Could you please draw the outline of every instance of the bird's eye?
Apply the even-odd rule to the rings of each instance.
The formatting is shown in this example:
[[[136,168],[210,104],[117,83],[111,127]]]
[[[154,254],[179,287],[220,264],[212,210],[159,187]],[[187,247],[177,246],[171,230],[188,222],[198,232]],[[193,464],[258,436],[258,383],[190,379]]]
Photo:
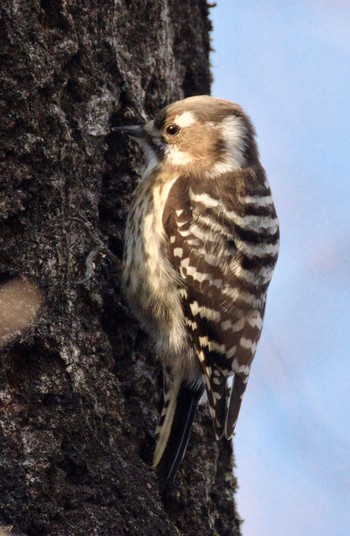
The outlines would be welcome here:
[[[166,134],[171,135],[169,136],[174,136],[178,134],[180,130],[180,127],[176,124],[172,124],[166,127]]]

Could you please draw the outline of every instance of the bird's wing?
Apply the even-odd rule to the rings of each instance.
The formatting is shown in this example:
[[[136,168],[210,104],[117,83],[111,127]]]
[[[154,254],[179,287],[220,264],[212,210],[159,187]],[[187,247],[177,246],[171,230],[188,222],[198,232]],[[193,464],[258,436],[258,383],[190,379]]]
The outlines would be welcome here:
[[[197,355],[201,365],[203,378],[207,392],[216,437],[220,438],[225,433],[229,438],[232,434],[249,374],[249,368],[260,332],[247,324],[246,318],[255,313],[246,310],[246,304],[240,301],[241,283],[230,270],[237,255],[236,240],[234,225],[225,216],[225,203],[215,188],[210,189],[208,185],[195,184],[185,177],[180,177],[173,186],[169,194],[163,217],[163,223],[168,240],[168,255],[173,266],[179,274],[184,286],[183,307],[187,325],[193,339]],[[227,377],[235,373],[237,377],[233,385],[228,414],[226,407]],[[248,347],[244,343],[245,338],[253,343]]]

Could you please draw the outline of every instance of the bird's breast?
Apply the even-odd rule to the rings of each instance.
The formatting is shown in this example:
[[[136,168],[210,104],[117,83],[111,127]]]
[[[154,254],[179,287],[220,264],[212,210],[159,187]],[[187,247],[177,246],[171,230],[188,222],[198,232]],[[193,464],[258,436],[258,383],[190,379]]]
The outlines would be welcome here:
[[[124,291],[130,306],[141,323],[152,335],[160,351],[172,354],[182,351],[187,337],[184,321],[178,276],[168,258],[166,241],[162,218],[165,204],[170,190],[177,177],[174,177],[167,181],[151,176],[141,182],[135,192],[127,221],[125,239],[123,281]]]

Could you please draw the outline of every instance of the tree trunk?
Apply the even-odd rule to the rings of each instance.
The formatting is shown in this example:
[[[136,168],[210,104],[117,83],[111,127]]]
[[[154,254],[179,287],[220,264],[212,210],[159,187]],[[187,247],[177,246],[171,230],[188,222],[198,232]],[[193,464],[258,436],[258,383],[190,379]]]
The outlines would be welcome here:
[[[0,195],[0,513],[0,532],[32,536],[105,535],[239,535],[239,527],[233,499],[235,487],[231,443],[215,441],[207,409],[199,409],[187,452],[178,475],[178,492],[165,504],[159,498],[156,476],[150,467],[161,395],[161,374],[147,339],[130,315],[120,295],[120,263],[125,219],[131,194],[142,168],[142,156],[133,142],[111,133],[110,126],[122,122],[133,108],[152,116],[157,109],[181,97],[210,92],[208,6],[204,0],[85,0],[2,0],[0,43],[1,64],[0,127],[1,180]],[[89,279],[77,285],[84,275],[87,258]]]

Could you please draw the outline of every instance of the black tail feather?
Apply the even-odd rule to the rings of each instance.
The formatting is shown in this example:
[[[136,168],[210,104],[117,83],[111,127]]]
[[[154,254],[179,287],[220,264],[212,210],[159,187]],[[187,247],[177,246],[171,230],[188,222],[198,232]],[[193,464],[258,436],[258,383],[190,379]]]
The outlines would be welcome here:
[[[247,386],[248,377],[243,377],[236,374],[234,378],[229,402],[227,418],[226,417],[225,434],[226,438],[229,439],[232,437],[238,418],[241,406],[243,396]]]
[[[176,407],[172,424],[171,430],[167,444],[159,464],[156,470],[159,479],[160,491],[162,496],[170,489],[173,484],[178,467],[185,453],[191,428],[198,404],[204,390],[204,386],[182,384],[178,394]]]

